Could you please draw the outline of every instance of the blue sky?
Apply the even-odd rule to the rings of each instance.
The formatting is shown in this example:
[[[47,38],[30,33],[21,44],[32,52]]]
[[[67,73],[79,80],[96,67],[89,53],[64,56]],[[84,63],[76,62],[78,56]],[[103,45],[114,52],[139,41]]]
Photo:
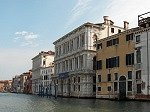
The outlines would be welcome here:
[[[137,15],[150,11],[149,8],[150,0],[144,0],[144,2],[141,0],[1,0],[0,7],[0,80],[8,79],[12,79],[13,76],[18,75],[22,73],[27,71],[32,68],[32,63],[31,59],[41,51],[54,50],[53,42],[75,28],[86,22],[91,22],[95,23],[99,22],[103,22],[103,16],[105,15],[109,16],[114,21],[116,25],[123,26],[123,21],[125,20],[129,22],[131,27],[137,26]]]

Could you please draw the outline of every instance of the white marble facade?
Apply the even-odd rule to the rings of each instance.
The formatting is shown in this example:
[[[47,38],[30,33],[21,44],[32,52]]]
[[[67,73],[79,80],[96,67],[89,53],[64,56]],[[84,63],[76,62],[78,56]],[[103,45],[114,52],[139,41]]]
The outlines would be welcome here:
[[[107,18],[109,17],[104,17],[104,23],[95,24],[91,23],[86,23],[75,29],[59,39],[54,42],[55,48],[55,57],[54,61],[55,65],[55,77],[56,75],[55,81],[55,85],[57,85],[57,95],[63,96],[80,97],[95,97],[96,85],[95,86],[96,78],[96,74],[94,69],[93,71],[93,59],[96,54],[96,48],[94,47],[94,43],[96,39],[100,39],[117,33],[121,31],[124,31],[125,29],[120,27],[114,26],[112,21]]]

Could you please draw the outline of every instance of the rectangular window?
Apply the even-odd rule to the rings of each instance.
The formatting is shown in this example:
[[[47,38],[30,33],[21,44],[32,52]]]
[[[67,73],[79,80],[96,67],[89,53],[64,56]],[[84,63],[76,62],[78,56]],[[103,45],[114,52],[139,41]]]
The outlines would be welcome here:
[[[76,90],[76,86],[74,84],[74,92]]]
[[[83,66],[83,55],[79,56],[79,65],[82,70]]]
[[[132,71],[128,71],[128,79],[132,79]]]
[[[79,48],[79,37],[77,37],[77,48]]]
[[[136,42],[139,43],[141,41],[140,36],[141,35],[137,35],[136,38]]]
[[[136,79],[141,79],[141,70],[137,71],[136,72]]]
[[[74,84],[76,81],[76,77],[74,77]]]
[[[102,49],[102,43],[98,44],[97,45],[97,50],[100,49]]]
[[[128,91],[132,91],[132,81],[128,81]]]
[[[141,93],[141,84],[137,84],[137,93]]]
[[[122,30],[118,29],[118,33],[121,33],[121,31]]]
[[[96,92],[96,85],[93,85],[93,92]]]
[[[114,33],[114,28],[111,28],[111,33]]]
[[[117,39],[113,39],[113,45],[119,44],[119,38],[115,38]]]
[[[46,61],[44,59],[43,61],[43,66],[47,65],[46,64]]]
[[[114,82],[114,91],[117,91],[118,85],[118,83],[116,82]]]
[[[96,83],[96,76],[93,76],[93,83]]]
[[[78,91],[80,91],[80,85],[78,85]]]
[[[118,80],[118,73],[114,73],[115,79],[116,80]]]
[[[102,69],[102,60],[98,60],[100,61],[97,61],[97,70]]]
[[[98,91],[101,91],[101,87],[98,87]]]
[[[136,61],[137,63],[141,63],[141,49],[139,48],[137,48],[136,53]]]
[[[108,81],[111,81],[111,74],[108,74],[107,77]]]
[[[134,40],[133,39],[133,33],[131,34],[126,35],[126,41]]]
[[[111,86],[108,86],[107,90],[108,88],[108,91],[111,91]]]
[[[78,77],[78,83],[80,83],[80,77]]]
[[[107,47],[114,45],[113,44],[113,40],[109,40],[108,42],[107,40]]]
[[[119,56],[115,57],[107,59],[106,60],[106,68],[110,68],[119,67]]]
[[[98,75],[98,82],[101,82],[101,75]]]
[[[75,68],[78,69],[78,57],[76,57],[75,60]]]
[[[126,65],[134,65],[134,53],[130,53],[132,54],[126,54]]]
[[[81,36],[81,46],[83,47],[85,43],[85,33],[82,33]]]

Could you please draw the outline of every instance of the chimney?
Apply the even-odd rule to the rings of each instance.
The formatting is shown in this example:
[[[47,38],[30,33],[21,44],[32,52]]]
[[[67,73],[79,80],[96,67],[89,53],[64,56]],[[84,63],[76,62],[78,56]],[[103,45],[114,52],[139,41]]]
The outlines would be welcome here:
[[[109,22],[109,16],[103,16],[104,22],[104,24],[108,24]]]
[[[126,31],[129,27],[129,22],[125,21],[123,21],[124,23],[124,28]]]

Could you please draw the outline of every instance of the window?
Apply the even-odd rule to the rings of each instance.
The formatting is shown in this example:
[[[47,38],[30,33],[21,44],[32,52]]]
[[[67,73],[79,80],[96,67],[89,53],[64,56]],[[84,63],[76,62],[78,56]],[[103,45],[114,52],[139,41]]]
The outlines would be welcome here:
[[[134,53],[130,53],[132,54],[126,54],[126,65],[134,65]]]
[[[116,80],[118,80],[118,73],[114,73],[115,79]]]
[[[78,91],[80,91],[80,85],[78,85]]]
[[[128,79],[132,79],[132,71],[128,71]]]
[[[107,47],[112,46],[112,40],[108,40],[110,41],[107,41]]]
[[[121,31],[122,30],[118,29],[118,33],[121,33]]]
[[[141,35],[137,35],[136,37],[136,41],[137,43],[141,41],[140,36]]]
[[[102,43],[98,44],[97,45],[97,50],[100,49],[102,49]]]
[[[126,35],[126,41],[134,40],[133,39],[133,33],[131,34]]]
[[[80,83],[80,77],[78,77],[78,83]]]
[[[117,39],[113,39],[113,45],[119,44],[119,38],[115,38]]]
[[[72,70],[72,59],[70,59],[69,62],[70,66],[70,70]]]
[[[108,74],[107,77],[108,81],[111,81],[111,74]]]
[[[76,82],[76,78],[74,76],[74,84]]]
[[[128,81],[128,91],[132,91],[132,81]]]
[[[141,84],[137,84],[137,93],[141,93]]]
[[[115,57],[106,59],[106,68],[110,68],[119,67],[119,56]]]
[[[114,33],[114,28],[111,28],[111,33]]]
[[[85,43],[85,33],[82,33],[81,36],[81,46],[83,47]]]
[[[100,61],[97,61],[97,70],[102,69],[102,60],[98,60]]]
[[[76,57],[75,60],[75,66],[77,70],[78,68],[78,57]]]
[[[136,79],[141,79],[141,70],[137,71],[136,72]]]
[[[101,87],[98,87],[98,91],[101,91]]]
[[[93,70],[97,70],[97,66],[96,68],[97,64],[96,57],[95,55],[93,58]]]
[[[101,82],[101,75],[98,75],[98,82]]]
[[[46,61],[44,59],[43,61],[43,66],[47,65],[46,64]]]
[[[118,85],[118,83],[116,82],[114,82],[114,91],[117,91]]]
[[[96,83],[96,76],[93,76],[93,83]]]
[[[83,64],[83,55],[82,55],[80,56],[79,57],[79,65],[82,70]]]
[[[119,38],[115,38],[117,39],[114,39],[107,41],[107,47],[114,45],[119,44]]]
[[[76,86],[74,85],[73,89],[74,87],[74,92],[76,90]]]
[[[77,37],[77,48],[79,48],[79,37]]]
[[[108,91],[111,91],[111,86],[108,86],[107,90],[108,88]]]
[[[93,85],[93,92],[96,92],[96,85]]]
[[[137,48],[136,53],[136,61],[137,63],[141,63],[141,49],[139,48]]]

